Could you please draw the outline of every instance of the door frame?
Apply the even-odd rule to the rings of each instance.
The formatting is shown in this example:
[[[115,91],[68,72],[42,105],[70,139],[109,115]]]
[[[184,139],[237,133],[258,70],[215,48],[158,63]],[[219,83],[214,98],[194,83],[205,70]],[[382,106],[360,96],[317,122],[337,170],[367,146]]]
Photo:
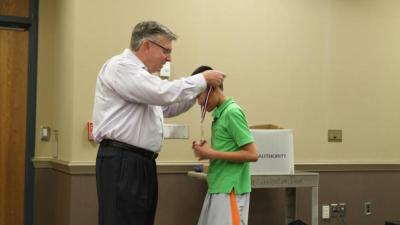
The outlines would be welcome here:
[[[33,225],[33,206],[34,184],[34,172],[32,158],[34,157],[35,147],[35,137],[36,115],[36,103],[37,81],[37,75],[38,31],[38,0],[29,0],[29,17],[3,16],[0,15],[0,27],[8,29],[14,29],[16,30],[21,29],[29,31],[28,63],[27,98],[26,132],[25,163],[25,180],[24,213],[24,225]]]

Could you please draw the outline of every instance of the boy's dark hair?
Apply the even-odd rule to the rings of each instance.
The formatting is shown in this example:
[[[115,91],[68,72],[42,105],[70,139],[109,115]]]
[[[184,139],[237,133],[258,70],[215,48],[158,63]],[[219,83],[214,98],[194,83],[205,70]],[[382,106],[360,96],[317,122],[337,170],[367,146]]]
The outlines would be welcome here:
[[[214,70],[209,66],[204,65],[200,66],[196,69],[195,69],[191,75],[193,75],[201,73],[208,70]],[[222,82],[219,86],[220,89],[223,90],[223,84]]]
[[[199,66],[198,68],[193,71],[192,75],[194,75],[200,73],[201,73],[208,70],[212,70],[212,68],[208,66],[202,65],[203,66]]]

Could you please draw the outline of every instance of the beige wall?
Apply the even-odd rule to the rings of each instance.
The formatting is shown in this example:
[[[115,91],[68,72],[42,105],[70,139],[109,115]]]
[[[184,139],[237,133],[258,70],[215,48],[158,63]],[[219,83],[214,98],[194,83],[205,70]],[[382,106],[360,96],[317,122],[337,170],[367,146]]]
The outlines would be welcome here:
[[[394,0],[322,0],[213,1],[209,0],[137,1],[114,1],[40,0],[37,135],[41,125],[48,125],[59,132],[57,145],[54,135],[50,142],[42,142],[38,135],[36,145],[36,157],[56,157],[64,161],[94,162],[97,146],[86,141],[86,123],[91,117],[96,76],[103,62],[113,55],[120,53],[128,45],[131,30],[137,22],[147,19],[157,20],[167,25],[181,37],[174,45],[172,67],[173,79],[191,73],[199,64],[208,64],[228,74],[225,84],[227,95],[233,96],[244,109],[251,124],[272,123],[294,129],[296,162],[354,161],[383,162],[399,162],[400,154],[398,141],[400,122],[400,67],[398,61],[400,57],[400,1]],[[200,137],[199,110],[197,106],[185,114],[166,122],[190,125],[190,140],[166,140],[159,161],[169,162],[174,161],[184,162],[195,161],[190,150],[191,141]],[[332,144],[327,142],[327,129],[343,129],[344,142]],[[205,128],[210,126],[210,116],[208,115]]]

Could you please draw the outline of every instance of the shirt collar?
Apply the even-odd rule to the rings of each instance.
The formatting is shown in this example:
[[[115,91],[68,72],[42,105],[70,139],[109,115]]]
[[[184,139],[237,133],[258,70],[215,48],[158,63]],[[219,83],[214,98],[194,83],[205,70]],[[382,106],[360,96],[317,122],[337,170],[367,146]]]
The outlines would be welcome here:
[[[141,68],[146,70],[147,72],[148,70],[148,69],[144,64],[134,53],[131,49],[126,48],[123,52],[122,54],[131,60]]]
[[[219,106],[213,111],[212,116],[216,119],[218,119],[222,114],[222,113],[229,105],[234,103],[234,100],[230,97],[228,98]]]

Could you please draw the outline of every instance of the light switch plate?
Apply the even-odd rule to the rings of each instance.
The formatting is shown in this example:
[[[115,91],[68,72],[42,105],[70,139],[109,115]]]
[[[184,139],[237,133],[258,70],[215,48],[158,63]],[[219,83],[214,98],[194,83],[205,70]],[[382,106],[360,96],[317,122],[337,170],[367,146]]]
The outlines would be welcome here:
[[[165,78],[169,78],[170,76],[170,72],[171,66],[170,62],[166,62],[163,66],[160,71],[160,77]]]
[[[50,127],[46,126],[41,126],[41,140],[44,141],[49,141],[50,139],[51,130]]]
[[[188,139],[189,137],[189,129],[188,125],[176,124],[164,124],[163,127],[164,138],[167,139]]]

